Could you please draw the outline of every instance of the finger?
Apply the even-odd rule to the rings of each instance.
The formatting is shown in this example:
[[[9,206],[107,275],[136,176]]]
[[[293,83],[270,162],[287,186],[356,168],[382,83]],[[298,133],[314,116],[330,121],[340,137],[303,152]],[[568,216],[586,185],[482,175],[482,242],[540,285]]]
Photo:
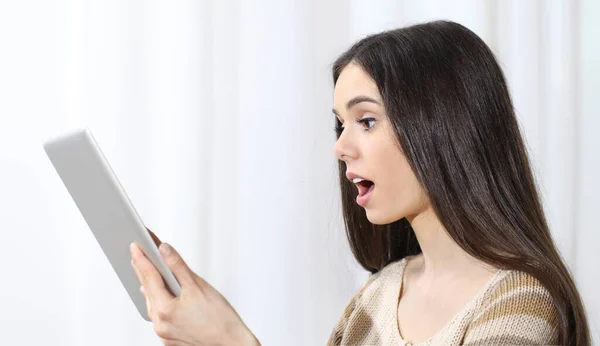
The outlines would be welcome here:
[[[139,270],[137,268],[134,263],[134,261],[132,257],[131,264],[138,279],[141,284],[143,281],[143,276]],[[142,285],[141,287],[143,287]]]
[[[156,235],[155,233],[150,230],[150,229],[146,227],[147,230],[150,234],[157,247],[160,246],[160,245],[162,242]]]
[[[144,254],[137,244],[133,243],[132,242],[131,249],[134,266],[139,273],[140,280],[146,291],[147,295],[149,295],[150,300],[156,304],[160,304],[160,302],[165,302],[174,298],[170,292],[166,288],[162,277],[156,268]]]
[[[152,306],[150,299],[150,297],[145,291],[144,286],[140,286],[140,292],[144,295],[146,307],[147,309],[147,314],[150,320],[152,321],[153,319],[151,306]],[[133,263],[132,259],[132,264],[137,276],[141,283],[141,275]]]
[[[153,321],[152,306],[150,300],[148,296],[145,291],[144,286],[140,286],[140,291],[144,296],[146,301],[147,313],[147,314],[151,321],[152,319]]]
[[[173,247],[166,243],[162,243],[159,248],[159,252],[160,252],[163,259],[178,281],[182,288],[186,287],[190,287],[197,283],[194,279],[194,274],[185,262],[180,255]]]

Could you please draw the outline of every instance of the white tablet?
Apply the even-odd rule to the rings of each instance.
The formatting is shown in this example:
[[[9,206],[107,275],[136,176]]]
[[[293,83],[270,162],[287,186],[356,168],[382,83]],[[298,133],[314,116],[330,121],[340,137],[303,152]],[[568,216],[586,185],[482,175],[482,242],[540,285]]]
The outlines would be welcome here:
[[[172,273],[162,260],[155,243],[112,170],[91,133],[88,129],[79,129],[50,140],[44,143],[44,148],[53,165],[116,273],[142,317],[149,321],[144,296],[139,292],[140,283],[131,264],[130,243],[136,242],[162,275],[166,285],[175,296],[179,296],[181,292],[180,286]]]

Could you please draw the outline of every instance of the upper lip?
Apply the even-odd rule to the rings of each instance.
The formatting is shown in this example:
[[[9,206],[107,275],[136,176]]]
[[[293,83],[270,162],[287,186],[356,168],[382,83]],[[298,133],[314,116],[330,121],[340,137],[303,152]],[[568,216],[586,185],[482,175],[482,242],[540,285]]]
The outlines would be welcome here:
[[[368,180],[371,181],[368,179],[363,177],[356,174],[352,172],[347,172],[346,175],[347,179],[351,181],[352,183],[355,178],[359,178],[364,180]]]

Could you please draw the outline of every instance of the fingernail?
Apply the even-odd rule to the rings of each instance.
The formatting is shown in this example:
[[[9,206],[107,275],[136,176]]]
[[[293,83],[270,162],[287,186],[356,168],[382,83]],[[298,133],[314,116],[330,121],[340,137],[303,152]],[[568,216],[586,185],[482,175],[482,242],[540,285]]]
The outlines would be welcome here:
[[[159,251],[164,255],[166,256],[170,254],[172,251],[172,247],[166,243],[162,243],[159,247]]]
[[[133,254],[135,250],[136,244],[132,242],[130,245],[130,250],[131,254]]]
[[[145,295],[145,290],[143,286],[140,286],[140,292]]]

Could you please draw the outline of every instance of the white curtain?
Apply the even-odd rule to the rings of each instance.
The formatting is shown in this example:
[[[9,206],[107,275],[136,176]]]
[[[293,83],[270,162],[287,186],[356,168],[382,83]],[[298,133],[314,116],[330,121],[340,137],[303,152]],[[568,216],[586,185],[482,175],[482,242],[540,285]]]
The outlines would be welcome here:
[[[519,118],[530,149],[553,234],[576,279],[595,332],[600,328],[600,298],[595,292],[600,280],[596,212],[600,201],[599,114],[600,50],[595,42],[600,33],[597,20],[600,4],[594,0],[506,1],[274,1],[115,1],[66,0],[0,2],[0,219],[2,230],[0,305],[0,334],[7,345],[161,345],[149,324],[141,319],[41,148],[42,140],[75,126],[89,125],[145,223],[180,251],[193,269],[223,292],[264,345],[323,345],[351,295],[367,277],[351,257],[344,235],[332,147],[334,143],[330,67],[336,56],[366,34],[433,19],[454,19],[475,31],[493,48],[506,72]]]

